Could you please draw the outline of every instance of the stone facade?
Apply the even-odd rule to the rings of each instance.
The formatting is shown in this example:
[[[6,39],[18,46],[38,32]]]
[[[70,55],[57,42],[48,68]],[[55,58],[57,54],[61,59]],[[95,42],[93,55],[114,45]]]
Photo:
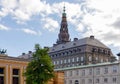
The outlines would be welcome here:
[[[55,69],[58,68],[62,68],[76,66],[92,64],[100,63],[105,62],[109,62],[115,60],[115,59],[110,49],[111,48],[109,48],[101,42],[95,38],[95,37],[91,35],[90,37],[82,38],[83,39],[74,38],[74,40],[73,41],[69,40],[69,34],[68,30],[67,19],[65,11],[65,6],[62,14],[62,18],[61,22],[60,31],[58,35],[58,39],[55,45],[54,43],[53,46],[49,48],[49,52],[48,52],[53,61],[54,65],[55,65]]]
[[[74,67],[65,68],[61,69],[56,69],[56,71],[64,71],[65,75],[65,83],[63,84],[120,84],[120,64],[117,60],[116,62],[108,62],[95,64],[87,65],[80,66]]]
[[[12,57],[5,55],[0,55],[0,84],[26,84],[25,79],[27,79],[23,76],[23,72],[24,73],[27,66],[29,62],[29,60],[27,59],[20,58],[16,57]],[[55,78],[51,79],[48,84],[64,84],[64,72],[56,71],[55,74]]]

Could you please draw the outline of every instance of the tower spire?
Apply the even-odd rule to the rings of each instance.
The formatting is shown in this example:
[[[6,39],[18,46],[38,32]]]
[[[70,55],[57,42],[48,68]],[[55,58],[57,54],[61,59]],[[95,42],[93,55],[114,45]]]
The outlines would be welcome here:
[[[58,35],[57,45],[58,44],[60,44],[65,43],[70,41],[69,38],[68,28],[67,19],[65,11],[67,10],[65,10],[65,6],[64,4],[63,10],[61,24],[60,31]]]

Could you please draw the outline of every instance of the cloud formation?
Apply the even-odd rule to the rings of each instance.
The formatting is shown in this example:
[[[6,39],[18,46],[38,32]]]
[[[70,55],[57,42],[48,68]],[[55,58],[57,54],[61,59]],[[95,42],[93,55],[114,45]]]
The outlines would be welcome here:
[[[51,32],[58,30],[60,22],[55,18],[57,18],[61,19],[62,10],[63,10],[62,8],[64,4],[65,3],[67,16],[68,23],[72,25],[78,31],[84,33],[80,36],[86,37],[84,36],[95,35],[95,37],[103,42],[108,45],[112,45],[116,47],[120,47],[120,32],[120,11],[119,0],[78,0],[74,2],[78,2],[77,3],[63,2],[49,4],[46,0],[0,0],[0,7],[1,5],[0,13],[0,17],[4,17],[8,15],[11,15],[13,19],[15,19],[18,23],[23,22],[30,21],[33,16],[39,16],[40,18],[40,22],[41,20],[43,24],[42,25],[43,29],[45,29]],[[39,33],[30,29],[23,29],[24,32],[36,35]],[[0,27],[1,29],[5,29],[8,27],[3,27]],[[56,17],[57,16],[59,17]]]
[[[0,25],[0,30],[4,30],[7,31],[11,29],[1,24]]]
[[[35,35],[41,35],[41,32],[39,30],[38,32],[27,28],[23,28],[25,29],[22,29],[22,31],[28,34]]]

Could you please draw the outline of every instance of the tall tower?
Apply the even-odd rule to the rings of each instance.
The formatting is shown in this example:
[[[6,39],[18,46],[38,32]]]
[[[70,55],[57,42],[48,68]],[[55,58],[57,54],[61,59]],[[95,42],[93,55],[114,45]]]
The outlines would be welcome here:
[[[65,43],[70,41],[69,37],[68,28],[67,20],[65,10],[65,5],[63,8],[62,19],[61,24],[60,31],[58,35],[58,39],[56,43],[59,44]]]

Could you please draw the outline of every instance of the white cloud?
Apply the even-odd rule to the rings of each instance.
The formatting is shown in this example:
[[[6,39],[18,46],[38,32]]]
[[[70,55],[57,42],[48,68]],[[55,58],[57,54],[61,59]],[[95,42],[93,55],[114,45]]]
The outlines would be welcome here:
[[[45,24],[43,25],[44,29],[46,29],[53,32],[54,30],[55,32],[55,29],[59,27],[59,26],[58,22],[51,18],[44,18],[43,20]]]
[[[116,47],[120,47],[120,36],[119,38],[120,34],[120,23],[119,25],[120,19],[120,8],[119,3],[120,1],[118,0],[86,0],[86,2],[84,4],[84,8],[82,9],[84,9],[83,13],[84,11],[83,19],[81,21],[85,27],[87,31],[82,35],[84,36],[95,35],[95,37],[102,41],[103,42],[108,45],[112,45]]]
[[[30,20],[30,18],[34,15],[40,15],[42,12],[48,14],[52,12],[48,9],[50,9],[50,5],[45,2],[46,1],[36,0],[18,0],[20,1],[16,0],[1,0],[0,3],[1,8],[0,12],[0,16],[3,17],[4,17],[9,14],[13,16],[16,20],[21,21],[26,21]]]
[[[7,31],[11,29],[1,24],[0,25],[0,30],[6,30]]]
[[[56,3],[51,4],[51,5],[44,0],[43,1],[39,0],[0,0],[0,6],[2,6],[1,10],[0,11],[0,16],[3,17],[4,17],[9,14],[13,16],[19,23],[26,21],[31,20],[31,17],[35,15],[40,15],[41,17],[41,21],[43,21],[43,27],[49,31],[54,31],[58,28],[60,23],[57,22],[56,19],[57,16],[61,17],[62,12],[62,8],[64,5],[64,3],[65,3],[67,16],[68,23],[75,27],[77,31],[81,32],[85,30],[85,34],[84,32],[83,36],[95,35],[95,37],[101,40],[105,43],[109,45],[119,46],[120,48],[120,37],[119,39],[120,33],[119,35],[120,29],[120,11],[119,0],[76,0],[81,2],[79,3],[73,3],[65,2]],[[27,33],[30,32],[35,35],[39,33],[38,32],[32,31],[28,31],[28,28],[26,31]],[[55,17],[53,17],[54,15],[55,13]],[[60,19],[59,22],[61,21]]]
[[[35,35],[41,35],[42,34],[39,30],[38,32],[27,28],[23,28],[25,29],[22,29],[22,31],[28,34]]]

